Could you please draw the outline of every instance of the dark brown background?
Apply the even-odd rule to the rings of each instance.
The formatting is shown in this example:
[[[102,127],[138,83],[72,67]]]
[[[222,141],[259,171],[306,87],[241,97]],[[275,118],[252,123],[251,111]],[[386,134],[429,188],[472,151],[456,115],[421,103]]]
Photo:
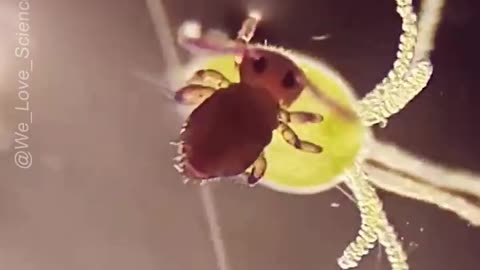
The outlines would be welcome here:
[[[216,267],[206,221],[197,186],[184,186],[170,165],[174,150],[167,143],[177,134],[181,121],[156,88],[132,75],[137,70],[160,77],[165,67],[145,2],[129,0],[75,1],[42,1],[32,2],[32,43],[35,65],[31,99],[34,118],[31,142],[34,165],[30,170],[20,170],[12,163],[13,151],[0,153],[0,169],[3,175],[0,186],[0,268],[9,270],[120,269],[210,270]],[[313,196],[294,196],[277,193],[260,188],[252,190],[225,184],[213,186],[231,270],[250,269],[301,270],[338,269],[335,261],[357,230],[359,220],[356,208],[336,190]],[[418,154],[446,164],[467,168],[480,172],[480,150],[478,118],[480,114],[477,68],[478,60],[478,11],[474,0],[450,0],[447,4],[433,59],[435,71],[429,87],[384,129],[377,132],[380,138],[394,142]],[[325,60],[340,71],[362,95],[367,92],[385,75],[392,63],[399,33],[400,21],[394,10],[394,1],[272,0],[251,2],[268,12],[266,20],[259,30],[257,38],[312,54]],[[382,193],[391,220],[404,238],[405,246],[414,241],[419,247],[409,249],[411,269],[427,270],[479,270],[480,232],[451,214],[428,205]],[[169,0],[164,2],[174,28],[185,19],[198,19],[208,27],[224,28],[234,35],[246,13],[247,1],[202,0]],[[13,56],[16,26],[3,22],[8,69],[1,87],[6,90],[17,88],[15,77],[19,66]],[[376,250],[362,264],[360,269],[389,269],[384,257],[378,262]],[[1,4],[14,20],[16,12],[14,2]],[[325,41],[311,41],[310,36],[328,34],[332,37]],[[13,103],[8,103],[2,110],[12,113]],[[329,207],[332,202],[341,203],[339,208]]]

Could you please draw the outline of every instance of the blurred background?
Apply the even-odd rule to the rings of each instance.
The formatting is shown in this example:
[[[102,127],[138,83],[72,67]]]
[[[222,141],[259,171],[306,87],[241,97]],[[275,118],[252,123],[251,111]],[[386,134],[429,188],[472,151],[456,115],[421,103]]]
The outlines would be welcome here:
[[[25,2],[1,0],[0,5],[1,42],[0,47],[0,173],[0,268],[9,270],[120,269],[208,270],[218,269],[198,186],[184,184],[171,166],[174,149],[167,143],[176,137],[182,121],[174,111],[174,105],[165,98],[158,87],[134,75],[139,72],[160,78],[167,67],[146,3],[142,1],[113,0],[93,1],[28,1],[29,7],[21,17],[30,27],[19,26],[19,13]],[[253,1],[215,0],[162,0],[173,32],[186,19],[197,19],[206,26],[223,29],[232,35],[236,33],[249,8],[258,8],[264,11],[265,19],[255,39],[287,47],[318,57],[337,69],[362,96],[384,77],[394,60],[400,29],[400,20],[395,11],[394,1],[312,0]],[[339,269],[335,262],[358,229],[359,217],[355,206],[337,190],[311,196],[296,196],[277,193],[264,188],[248,189],[238,185],[212,185],[230,270],[257,269],[292,270]],[[446,5],[433,56],[435,69],[431,84],[406,109],[392,119],[386,129],[374,130],[377,136],[431,160],[480,173],[479,80],[477,76],[479,5],[475,0],[449,0]],[[475,270],[479,268],[480,229],[472,227],[452,214],[428,205],[381,192],[389,218],[401,236],[408,253],[411,269],[434,270]],[[12,135],[18,124],[31,121],[23,141],[34,162],[28,169],[21,169],[14,163],[15,153]],[[359,269],[391,269],[384,256],[376,248],[361,264]],[[29,58],[25,59],[14,56],[19,40],[26,42],[28,38]],[[19,83],[18,71],[31,68],[30,77]],[[311,36],[330,35],[328,40],[314,41]],[[20,86],[29,93],[18,96]],[[28,100],[28,111],[16,109],[25,106]],[[188,57],[182,52],[182,62]]]

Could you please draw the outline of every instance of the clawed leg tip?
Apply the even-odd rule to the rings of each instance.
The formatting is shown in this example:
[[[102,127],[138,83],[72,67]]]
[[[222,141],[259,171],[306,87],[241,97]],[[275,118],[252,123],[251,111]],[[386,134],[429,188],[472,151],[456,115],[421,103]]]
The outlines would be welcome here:
[[[177,92],[176,92],[173,97],[173,100],[178,103],[182,104],[187,103],[185,98],[184,97],[183,93]]]
[[[313,114],[305,116],[304,123],[309,124],[311,124],[320,123],[324,121],[324,119],[323,115],[317,114]]]
[[[323,149],[313,149],[309,151],[305,151],[313,154],[321,154],[323,151]]]
[[[253,188],[258,184],[256,183],[247,183],[247,185],[249,188]]]
[[[260,180],[261,179],[251,175],[249,175],[247,179],[247,184],[249,187],[253,187],[257,185]]]
[[[304,151],[310,153],[318,154],[323,152],[323,148],[321,146],[308,142],[303,141],[301,142],[300,142],[298,147],[296,146],[295,146],[296,148]]]
[[[320,115],[318,114],[313,117],[313,122],[318,123],[323,121],[324,119],[323,115]]]

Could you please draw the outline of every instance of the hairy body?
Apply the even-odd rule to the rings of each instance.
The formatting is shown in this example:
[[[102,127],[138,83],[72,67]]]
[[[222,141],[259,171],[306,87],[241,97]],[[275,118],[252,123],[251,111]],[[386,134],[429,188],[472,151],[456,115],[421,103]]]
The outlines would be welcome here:
[[[185,144],[185,153],[187,162],[185,168],[185,175],[194,178],[206,178],[237,175],[244,172],[257,158],[272,139],[272,132],[278,127],[278,117],[279,105],[267,91],[251,87],[242,83],[233,84],[227,89],[219,91],[205,100],[202,104],[194,110],[187,121],[185,130],[181,133],[180,138]]]

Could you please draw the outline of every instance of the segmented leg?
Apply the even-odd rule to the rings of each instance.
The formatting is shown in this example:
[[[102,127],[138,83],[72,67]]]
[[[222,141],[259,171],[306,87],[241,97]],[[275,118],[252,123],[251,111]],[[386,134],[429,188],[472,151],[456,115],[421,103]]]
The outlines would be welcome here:
[[[320,146],[310,142],[300,140],[296,134],[286,123],[280,121],[278,129],[285,141],[296,148],[303,151],[314,153],[319,153],[323,151],[323,148]]]
[[[187,82],[187,84],[192,85],[200,85],[217,89],[219,88],[223,88],[227,87],[230,83],[230,81],[221,73],[215,70],[211,69],[205,69],[203,70],[198,70]]]
[[[181,104],[188,105],[194,105],[202,103],[205,99],[212,95],[216,90],[215,88],[199,85],[188,85],[178,90],[175,94],[175,101]]]
[[[281,109],[279,115],[279,120],[285,123],[301,124],[316,123],[323,121],[323,116],[319,114],[301,111],[298,111],[290,112],[284,109]]]
[[[247,19],[245,19],[240,30],[238,32],[237,37],[237,41],[239,41],[245,43],[249,43],[252,38],[253,37],[261,17],[260,13],[256,12],[257,11],[253,11],[251,12],[250,12]]]
[[[241,29],[238,32],[237,36],[236,41],[241,43],[248,44],[254,35],[258,24],[261,18],[261,14],[255,11],[251,11],[253,12],[250,12],[248,18],[243,21]],[[235,58],[235,65],[237,66],[241,63],[242,59],[241,55],[236,57]]]
[[[253,186],[258,183],[258,182],[263,176],[266,170],[267,164],[267,162],[263,152],[262,152],[253,164],[253,166],[249,174],[248,175],[248,185]]]
[[[187,86],[183,87],[175,93],[175,100],[179,103],[186,105],[194,105],[202,103],[205,99],[212,95],[217,89],[226,87],[231,83],[224,75],[219,72],[215,70],[209,69],[204,70],[198,70],[187,82]]]

